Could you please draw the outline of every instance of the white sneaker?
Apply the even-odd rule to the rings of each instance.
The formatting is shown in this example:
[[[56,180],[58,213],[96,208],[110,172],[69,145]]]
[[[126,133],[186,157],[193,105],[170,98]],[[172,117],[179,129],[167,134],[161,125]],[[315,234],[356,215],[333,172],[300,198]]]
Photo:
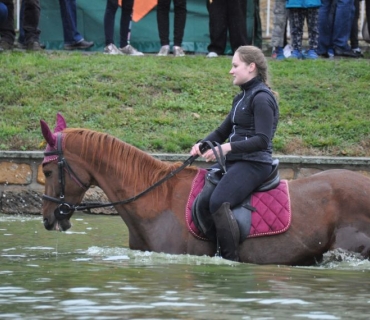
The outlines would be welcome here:
[[[122,52],[112,43],[110,44],[104,48],[104,54],[118,55],[122,55]]]
[[[120,52],[127,55],[136,56],[143,56],[144,54],[136,49],[130,45],[126,45],[125,47],[121,48],[119,48]]]
[[[176,57],[181,57],[185,56],[184,49],[183,51],[182,47],[178,46],[174,46],[173,49],[173,55]]]
[[[352,50],[354,53],[358,53],[361,54],[362,53],[360,48],[358,47],[356,48],[352,48]]]
[[[157,56],[167,56],[169,52],[170,48],[169,45],[165,45],[161,47],[159,52],[158,52]]]
[[[206,57],[209,58],[214,58],[218,57],[218,54],[215,52],[209,52]]]

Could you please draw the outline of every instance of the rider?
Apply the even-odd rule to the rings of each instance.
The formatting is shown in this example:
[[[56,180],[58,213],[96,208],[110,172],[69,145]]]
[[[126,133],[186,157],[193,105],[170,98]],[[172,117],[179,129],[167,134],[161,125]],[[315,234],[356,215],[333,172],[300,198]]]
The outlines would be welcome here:
[[[221,250],[221,255],[226,259],[239,261],[238,248],[240,235],[237,223],[231,209],[239,204],[260,185],[266,180],[272,170],[272,142],[277,126],[279,115],[279,110],[275,92],[270,89],[267,79],[267,62],[263,53],[259,48],[252,46],[241,46],[236,51],[232,60],[232,67],[229,73],[233,76],[233,84],[241,87],[241,92],[234,98],[231,110],[226,118],[217,129],[192,147],[191,156],[199,155],[205,158],[207,162],[217,159],[214,152],[221,153],[226,157],[226,174],[224,174],[211,196],[209,206],[216,227],[217,237]],[[200,147],[203,141],[210,141],[220,143],[221,151],[217,147],[201,154]],[[222,168],[218,163],[214,167]]]

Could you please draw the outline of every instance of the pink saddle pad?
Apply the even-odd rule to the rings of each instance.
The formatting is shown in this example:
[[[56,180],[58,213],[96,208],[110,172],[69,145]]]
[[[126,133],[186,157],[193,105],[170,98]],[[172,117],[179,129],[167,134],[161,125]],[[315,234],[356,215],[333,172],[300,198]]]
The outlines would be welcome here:
[[[285,232],[290,227],[291,221],[291,209],[288,184],[287,180],[282,180],[277,188],[267,191],[254,193],[251,198],[251,204],[256,210],[252,214],[250,233],[249,232],[248,238],[271,235],[273,235]],[[189,231],[196,237],[203,240],[208,240],[202,232],[200,232],[194,223],[192,217],[192,205],[197,196],[201,191],[204,185],[204,181],[207,171],[204,169],[199,169],[197,174],[193,181],[191,190],[188,199],[185,212],[185,217]]]

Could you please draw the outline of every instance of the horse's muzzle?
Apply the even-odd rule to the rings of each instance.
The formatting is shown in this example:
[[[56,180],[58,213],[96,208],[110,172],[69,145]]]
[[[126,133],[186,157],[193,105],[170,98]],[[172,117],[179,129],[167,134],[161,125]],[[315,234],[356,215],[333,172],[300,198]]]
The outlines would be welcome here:
[[[68,230],[71,226],[71,224],[69,220],[65,220],[61,221],[56,220],[52,223],[51,224],[47,218],[44,218],[43,223],[46,230],[51,231],[53,230],[58,231],[64,231]]]

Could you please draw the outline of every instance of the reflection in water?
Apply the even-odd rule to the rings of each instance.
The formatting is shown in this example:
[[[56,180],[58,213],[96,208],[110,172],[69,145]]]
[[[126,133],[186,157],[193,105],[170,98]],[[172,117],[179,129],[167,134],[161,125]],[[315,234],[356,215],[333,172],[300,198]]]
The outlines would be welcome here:
[[[322,265],[313,267],[264,266],[236,263],[217,258],[162,254],[134,251],[127,249],[128,236],[126,227],[119,217],[111,217],[77,214],[73,219],[72,231],[61,233],[45,231],[40,217],[8,216],[0,215],[0,278],[0,319],[227,319],[367,319],[370,300],[369,279],[370,263],[339,251],[329,254]]]

